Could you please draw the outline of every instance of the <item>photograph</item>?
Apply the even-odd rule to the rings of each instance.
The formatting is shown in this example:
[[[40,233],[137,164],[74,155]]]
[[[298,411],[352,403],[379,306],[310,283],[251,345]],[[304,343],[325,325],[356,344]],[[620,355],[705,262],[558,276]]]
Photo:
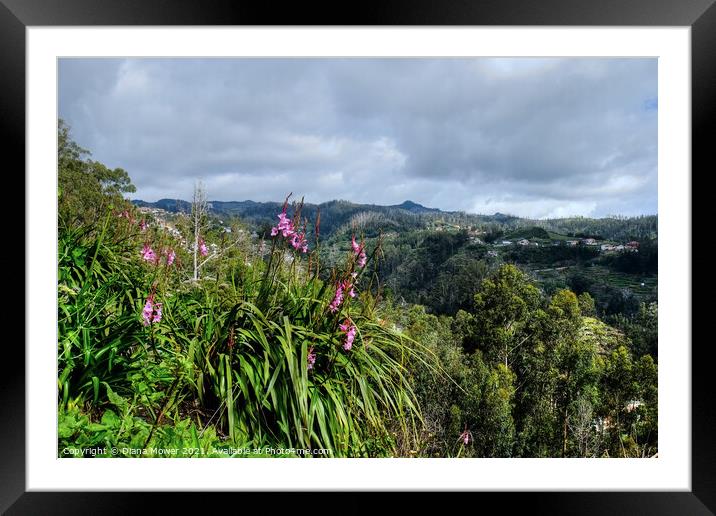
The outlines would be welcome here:
[[[134,57],[58,57],[56,130],[57,278],[56,404],[57,459],[138,458],[451,458],[659,459],[658,369],[659,65],[658,57]]]

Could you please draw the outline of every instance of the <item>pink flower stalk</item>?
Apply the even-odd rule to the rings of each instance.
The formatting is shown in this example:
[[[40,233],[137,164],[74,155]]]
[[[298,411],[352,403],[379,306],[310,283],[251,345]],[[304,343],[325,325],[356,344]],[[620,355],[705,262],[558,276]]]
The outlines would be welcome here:
[[[288,217],[286,214],[286,208],[284,205],[283,211],[278,215],[279,221],[278,225],[272,228],[271,233],[272,236],[276,236],[280,232],[284,238],[292,236],[295,232],[292,221]]]
[[[344,294],[347,292],[350,297],[352,298],[356,297],[356,293],[352,284],[349,280],[344,280],[337,283],[336,288],[336,292],[333,300],[329,306],[329,310],[333,313],[335,313],[343,302],[344,300]]]
[[[337,311],[343,301],[343,286],[342,282],[337,284],[336,292],[334,298],[329,306],[329,310],[333,313]]]
[[[159,322],[161,321],[162,317],[162,304],[160,303],[155,303],[154,306],[154,313],[152,319],[152,323]]]
[[[170,266],[174,263],[176,256],[175,252],[173,249],[169,249],[166,255],[166,262],[168,266]]]
[[[358,244],[355,239],[353,235],[351,244],[353,252],[358,258],[357,262],[358,266],[362,268],[366,265],[367,261],[367,257],[364,249],[365,245],[364,243]]]
[[[146,230],[147,226],[146,220],[142,219],[139,224],[140,229],[143,233]]]
[[[154,251],[149,245],[145,243],[141,252],[141,256],[145,261],[152,262],[156,263],[158,261],[158,257]]]
[[[352,236],[352,240],[351,245],[354,253],[357,255],[362,251],[362,246],[357,243],[355,237],[356,236]]]
[[[469,430],[465,429],[460,435],[457,441],[461,441],[465,444],[463,445],[468,445],[471,439],[471,436]]]
[[[287,217],[285,207],[283,212],[278,215],[279,221],[277,228],[281,232],[283,237],[287,238],[293,235],[295,231],[292,221]]]
[[[200,239],[199,242],[199,251],[202,256],[207,256],[208,254],[208,249],[203,239]]]
[[[353,284],[348,280],[344,280],[342,283],[342,287],[344,291],[348,291],[348,295],[352,298],[356,298],[356,292],[355,292]]]
[[[346,333],[346,337],[343,346],[344,350],[348,351],[351,349],[356,335],[357,329],[350,319],[346,319],[344,323],[338,326],[342,331]]]
[[[296,232],[291,236],[291,244],[294,249],[299,250],[306,254],[308,247],[307,242],[304,233]]]
[[[312,370],[314,366],[316,358],[316,356],[313,345],[311,346],[308,351],[307,360],[307,368],[308,370]]]
[[[151,322],[152,317],[153,313],[153,304],[150,296],[147,300],[142,312],[143,322],[143,326],[148,326]]]
[[[153,323],[161,321],[162,315],[162,303],[155,303],[153,298],[155,294],[150,294],[146,302],[142,312],[143,324],[144,326],[148,326]]]
[[[286,206],[278,216],[279,220],[279,224],[271,229],[271,236],[277,236],[280,232],[282,237],[286,238],[290,238],[290,243],[293,248],[304,253],[308,252],[308,245],[304,233],[296,230],[292,220],[286,215]]]

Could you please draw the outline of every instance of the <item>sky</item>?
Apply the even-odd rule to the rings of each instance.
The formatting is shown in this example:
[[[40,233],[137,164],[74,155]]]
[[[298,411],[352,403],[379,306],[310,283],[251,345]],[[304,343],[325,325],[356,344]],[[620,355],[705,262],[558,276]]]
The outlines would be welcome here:
[[[497,58],[205,59],[60,59],[58,83],[59,116],[69,124],[73,139],[106,166],[126,169],[138,191],[130,197],[151,201],[165,198],[190,200],[196,180],[203,181],[210,201],[282,201],[289,192],[314,204],[340,198],[357,203],[396,204],[409,200],[444,210],[486,214],[498,212],[533,218],[657,214],[657,60],[629,58]]]

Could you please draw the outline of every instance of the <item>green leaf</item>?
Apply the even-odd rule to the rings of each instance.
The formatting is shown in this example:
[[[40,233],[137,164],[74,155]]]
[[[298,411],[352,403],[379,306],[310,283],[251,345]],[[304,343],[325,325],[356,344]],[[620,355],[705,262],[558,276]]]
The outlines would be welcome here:
[[[121,413],[126,414],[128,410],[128,404],[127,400],[116,394],[111,388],[107,382],[102,382],[105,386],[107,391],[107,395],[110,402],[111,403],[120,410]]]
[[[109,409],[104,412],[101,421],[102,425],[113,428],[119,428],[121,421],[119,417],[115,412]]]

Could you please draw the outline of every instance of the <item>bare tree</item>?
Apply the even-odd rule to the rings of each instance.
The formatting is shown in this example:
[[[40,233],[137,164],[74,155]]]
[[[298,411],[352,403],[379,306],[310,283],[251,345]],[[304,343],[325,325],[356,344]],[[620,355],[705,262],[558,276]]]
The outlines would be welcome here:
[[[203,184],[200,180],[195,183],[192,207],[192,219],[194,234],[193,257],[193,280],[198,282],[199,276],[199,269],[198,256],[200,236],[206,222],[207,204],[206,192]]]
[[[568,418],[568,424],[570,432],[575,439],[579,448],[579,452],[582,457],[594,456],[598,448],[597,438],[595,426],[595,421],[593,415],[593,405],[586,396],[580,396],[576,401]]]

